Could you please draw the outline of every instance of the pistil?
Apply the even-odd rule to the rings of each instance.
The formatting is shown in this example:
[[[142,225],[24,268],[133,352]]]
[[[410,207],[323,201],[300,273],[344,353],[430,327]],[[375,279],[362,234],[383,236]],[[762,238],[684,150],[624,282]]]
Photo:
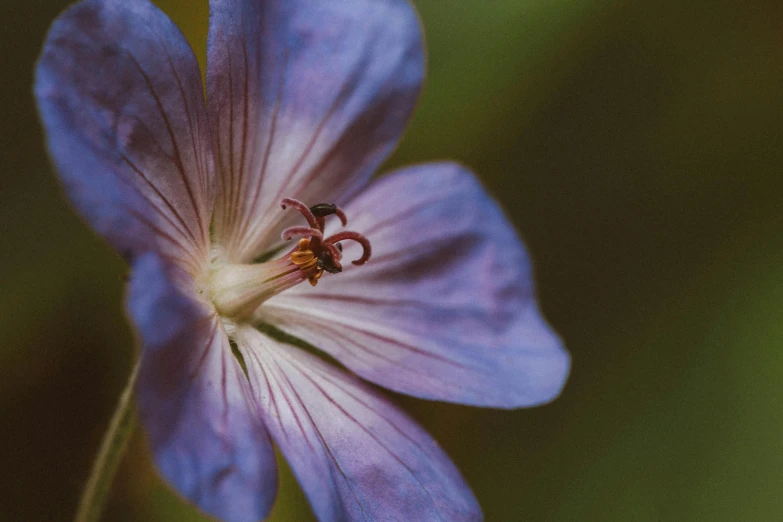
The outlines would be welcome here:
[[[340,219],[343,226],[347,226],[347,218],[343,210],[333,204],[321,203],[308,207],[300,201],[290,198],[286,198],[281,201],[283,210],[290,206],[296,209],[306,218],[309,227],[295,226],[285,229],[282,234],[283,239],[288,240],[295,236],[305,236],[300,241],[298,250],[291,254],[290,259],[304,271],[308,273],[308,280],[312,286],[316,286],[324,271],[335,274],[341,272],[342,247],[339,242],[345,240],[352,240],[358,242],[363,248],[362,257],[351,262],[359,267],[369,261],[371,254],[371,246],[369,240],[361,234],[351,231],[342,231],[327,238],[323,237],[326,216],[335,215]]]
[[[282,239],[287,241],[295,237],[300,237],[297,246],[277,260],[253,264],[213,264],[210,274],[209,286],[211,299],[217,310],[225,319],[242,320],[250,316],[267,299],[306,280],[314,287],[325,273],[336,274],[342,272],[342,247],[339,241],[350,240],[358,242],[364,248],[360,259],[351,262],[355,265],[364,265],[372,254],[369,240],[359,233],[351,231],[342,231],[325,238],[324,233],[326,216],[336,215],[344,226],[348,223],[345,213],[336,205],[322,203],[309,207],[297,200],[286,198],[280,203],[284,210],[288,205],[298,210],[307,221],[307,226],[292,226],[282,231]]]

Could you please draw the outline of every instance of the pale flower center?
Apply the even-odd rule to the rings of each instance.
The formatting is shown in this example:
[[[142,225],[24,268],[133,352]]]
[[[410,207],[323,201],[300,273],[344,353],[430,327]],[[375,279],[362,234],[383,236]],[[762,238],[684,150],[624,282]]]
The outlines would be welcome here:
[[[211,264],[209,279],[209,295],[217,311],[226,319],[240,321],[249,317],[264,301],[285,290],[307,280],[313,287],[325,273],[336,274],[341,272],[342,248],[339,241],[352,240],[360,243],[363,248],[362,256],[351,263],[355,265],[364,265],[371,257],[371,248],[369,240],[357,232],[343,231],[324,238],[324,227],[326,216],[337,215],[345,227],[348,219],[340,208],[332,204],[319,204],[309,207],[297,200],[286,198],[281,203],[283,210],[290,206],[298,210],[307,220],[309,226],[293,226],[282,231],[282,238],[287,241],[297,236],[301,237],[297,245],[282,256],[272,261],[250,264],[240,264],[220,263],[217,255]]]

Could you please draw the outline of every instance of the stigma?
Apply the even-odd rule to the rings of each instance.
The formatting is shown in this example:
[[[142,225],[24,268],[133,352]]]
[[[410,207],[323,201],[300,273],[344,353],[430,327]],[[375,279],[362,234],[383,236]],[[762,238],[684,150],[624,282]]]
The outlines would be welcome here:
[[[307,221],[308,226],[295,226],[285,229],[282,234],[283,240],[289,240],[296,236],[304,236],[300,240],[296,249],[289,254],[290,261],[306,274],[308,280],[312,286],[316,286],[325,271],[334,275],[342,272],[342,247],[339,241],[350,240],[358,242],[364,249],[360,258],[351,262],[355,265],[360,266],[364,264],[370,259],[372,252],[369,240],[361,234],[351,231],[343,231],[325,238],[324,233],[325,221],[327,216],[335,215],[339,218],[343,226],[347,226],[347,218],[343,210],[333,204],[321,203],[308,207],[303,203],[295,199],[287,198],[282,200],[281,205],[284,211],[289,205],[299,211]]]
[[[343,226],[347,226],[347,218],[344,212],[334,204],[320,203],[309,207],[298,200],[287,198],[281,201],[282,209],[292,207],[300,212],[308,225],[287,227],[282,233],[282,239],[287,242],[296,237],[300,238],[295,246],[276,259],[262,263],[240,264],[212,262],[209,279],[209,295],[216,310],[222,317],[235,321],[241,321],[250,317],[264,301],[306,280],[315,287],[325,274],[340,274],[343,270],[341,241],[351,240],[357,242],[362,248],[361,256],[351,262],[357,266],[364,265],[371,257],[372,252],[369,240],[358,232],[344,230],[327,237],[324,234],[326,218],[333,215],[339,218]]]

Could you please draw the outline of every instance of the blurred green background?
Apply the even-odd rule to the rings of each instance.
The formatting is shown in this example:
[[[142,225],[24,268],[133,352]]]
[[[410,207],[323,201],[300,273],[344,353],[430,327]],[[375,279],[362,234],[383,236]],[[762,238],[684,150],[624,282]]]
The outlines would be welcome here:
[[[547,407],[514,411],[495,411],[395,398],[439,440],[472,485],[489,521],[783,520],[783,283],[783,95],[783,4],[776,1],[418,0],[429,48],[429,77],[419,109],[400,149],[385,167],[451,157],[473,166],[516,223],[536,261],[540,300],[547,317],[565,339],[574,359],[571,378],[561,398]],[[68,208],[48,161],[31,93],[33,66],[49,23],[70,2],[58,0],[3,0],[0,198],[0,471],[0,517],[4,520],[67,520],[71,517],[94,454],[134,358],[133,336],[122,313],[124,263]],[[106,521],[204,520],[158,480],[138,431],[115,482]],[[207,16],[206,0],[162,0],[158,3],[179,23],[203,55]],[[312,520],[311,510],[286,468],[272,521]]]

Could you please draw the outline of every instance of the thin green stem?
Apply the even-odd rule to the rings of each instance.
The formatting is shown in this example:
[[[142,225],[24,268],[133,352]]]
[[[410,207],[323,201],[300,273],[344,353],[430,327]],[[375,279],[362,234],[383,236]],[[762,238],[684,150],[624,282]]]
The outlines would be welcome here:
[[[91,471],[89,479],[83,492],[75,518],[75,522],[97,522],[102,514],[111,485],[134,429],[134,417],[132,395],[138,373],[140,362],[136,362],[127,384],[120,397],[119,402],[110,422],[109,427],[102,441],[100,449]]]

